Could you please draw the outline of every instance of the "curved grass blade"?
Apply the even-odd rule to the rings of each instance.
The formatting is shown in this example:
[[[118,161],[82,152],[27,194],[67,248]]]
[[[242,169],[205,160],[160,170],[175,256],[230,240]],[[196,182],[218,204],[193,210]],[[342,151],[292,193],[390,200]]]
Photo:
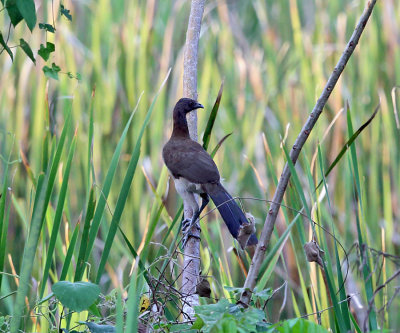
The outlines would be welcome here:
[[[45,210],[46,192],[48,185],[48,178],[46,177],[41,187],[39,192],[36,193],[37,198],[35,209],[32,214],[31,224],[27,242],[25,245],[24,250],[21,267],[19,285],[14,306],[13,315],[11,320],[10,331],[12,333],[17,333],[19,330],[20,322],[24,312],[25,306],[25,298],[29,291],[29,284],[38,242],[41,230],[42,221],[42,217]]]
[[[111,185],[113,180],[120,155],[121,154],[122,146],[124,142],[133,117],[137,109],[141,99],[142,95],[141,93],[135,108],[130,116],[119,141],[112,157],[110,165],[105,178],[104,184],[99,197],[97,206],[94,215],[91,228],[90,229],[88,243],[86,252],[85,261],[87,261],[93,248],[94,242],[98,232],[103,214],[108,196],[110,191]]]
[[[35,203],[32,215],[30,229],[28,235],[28,239],[24,247],[20,276],[20,283],[18,289],[14,306],[14,311],[10,326],[10,332],[15,333],[18,331],[25,307],[25,298],[28,294],[29,290],[29,284],[39,239],[46,213],[53,187],[61,156],[67,134],[70,127],[71,119],[71,110],[69,110],[66,120],[52,163],[50,170],[47,171],[43,181],[39,179],[38,183],[38,187],[35,198]]]
[[[214,157],[217,152],[223,143],[232,133],[228,133],[230,134],[225,135],[218,143],[211,153],[210,154],[211,157]]]
[[[207,150],[210,140],[211,134],[217,115],[219,108],[223,90],[224,82],[225,81],[222,81],[217,97],[210,115],[207,123],[205,131],[203,137],[203,147],[206,151]]]
[[[70,266],[73,254],[79,233],[80,224],[79,220],[74,229],[74,230],[67,252],[64,262],[62,270],[60,275],[60,279],[58,280],[62,281],[65,280]]]
[[[56,240],[59,234],[59,229],[61,224],[63,209],[65,201],[67,191],[70,172],[72,161],[74,154],[76,146],[76,132],[69,151],[69,152],[61,186],[59,197],[57,204],[56,211],[53,223],[53,226],[47,251],[47,256],[44,270],[43,274],[41,287],[39,297],[41,298],[43,297],[49,272],[53,257],[54,247],[55,249]]]
[[[351,158],[351,162],[355,187],[354,194],[355,200],[359,205],[355,205],[357,211],[355,215],[356,219],[358,238],[360,248],[362,249],[365,243],[367,245],[366,241],[364,241],[362,226],[360,218],[363,218],[363,205],[361,189],[360,178],[357,155],[356,149],[355,145],[351,145],[350,148]],[[360,251],[361,262],[363,262],[362,269],[364,281],[364,285],[366,294],[368,300],[373,299],[373,288],[371,266],[370,268],[368,251]],[[369,315],[369,323],[371,330],[375,330],[378,328],[377,323],[376,313],[374,310],[374,300],[372,304],[373,305],[372,309]],[[353,128],[350,111],[347,114],[347,121],[349,136],[353,137]],[[377,114],[378,106],[374,113]]]
[[[118,197],[116,207],[112,219],[110,227],[105,244],[102,255],[97,275],[96,282],[98,284],[105,267],[111,248],[122,214],[129,192],[140,154],[141,145],[141,141],[145,130],[150,120],[155,103],[160,92],[165,83],[169,76],[171,70],[169,70],[166,78],[162,84],[159,90],[155,96],[150,106],[143,124],[142,126],[130,160],[127,171],[125,175],[122,187],[120,193]]]
[[[380,108],[380,104],[379,103],[377,107],[376,107],[374,112],[368,120],[354,133],[353,133],[349,139],[344,145],[340,151],[335,159],[328,168],[325,173],[326,178],[329,174],[341,159],[345,153],[351,145],[366,127],[369,125],[376,115]],[[315,188],[317,189],[322,185],[323,181],[322,179]]]
[[[6,248],[8,225],[8,215],[10,207],[10,203],[6,210],[6,203],[8,195],[8,172],[11,156],[11,150],[8,158],[8,161],[5,161],[5,165],[3,177],[3,186],[2,191],[0,194],[0,272],[4,272],[4,265]],[[2,282],[3,274],[0,274],[0,291]]]
[[[120,226],[118,226],[119,230],[121,233],[131,253],[135,259],[136,260],[138,261],[138,266],[143,273],[147,283],[150,287],[152,284],[150,279],[148,276],[147,271],[145,266],[141,260],[138,254],[127,237],[123,231]]]
[[[89,113],[89,126],[88,141],[87,162],[87,171],[86,175],[87,179],[87,185],[86,183],[87,189],[87,197],[89,197],[91,189],[90,180],[90,174],[92,174],[92,180],[95,181],[95,175],[93,161],[93,139],[94,127],[93,110],[94,106],[95,88],[93,88],[92,93],[90,106]]]
[[[92,186],[90,191],[87,209],[85,218],[83,231],[81,241],[77,262],[77,267],[75,273],[74,281],[76,282],[81,280],[84,273],[85,267],[85,260],[88,240],[90,227],[90,223],[93,217],[96,204],[96,200],[94,196],[94,186]]]
[[[129,309],[126,320],[126,332],[138,332],[138,324],[139,306],[140,294],[142,290],[143,286],[143,276],[140,274],[138,274],[137,266],[131,277],[129,290],[128,293],[127,309]]]

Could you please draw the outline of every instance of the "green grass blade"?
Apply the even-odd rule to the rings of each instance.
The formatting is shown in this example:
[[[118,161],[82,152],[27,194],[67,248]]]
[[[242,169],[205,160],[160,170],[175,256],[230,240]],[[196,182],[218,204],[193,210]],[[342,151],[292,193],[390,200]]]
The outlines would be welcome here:
[[[54,157],[52,160],[50,172],[48,178],[48,184],[46,190],[46,195],[44,205],[44,209],[42,219],[42,225],[44,220],[47,209],[50,199],[58,169],[62,153],[67,135],[71,126],[72,113],[70,108],[68,112],[65,122],[65,124],[59,139]]]
[[[14,306],[13,315],[11,320],[10,329],[10,333],[17,333],[19,329],[21,320],[23,316],[25,307],[25,298],[28,294],[29,290],[29,285],[31,278],[31,274],[33,266],[42,224],[45,208],[46,195],[48,184],[48,177],[43,182],[43,186],[40,187],[40,192],[35,193],[38,198],[35,208],[32,214],[32,218],[28,238],[24,248],[24,250],[21,267],[19,285]]]
[[[214,157],[217,152],[223,143],[232,133],[228,133],[230,134],[225,135],[218,143],[215,148],[214,148],[210,154],[211,157]]]
[[[376,115],[380,108],[380,103],[375,109],[374,113],[371,116],[355,133],[353,133],[344,145],[334,160],[325,172],[325,177],[327,177],[333,169],[338,163],[351,145],[357,138],[361,133],[372,121]],[[316,187],[317,190],[323,182],[323,180],[321,180]]]
[[[332,276],[329,274],[324,260],[322,260],[323,266],[323,268],[325,272],[326,279],[328,286],[335,315],[336,320],[341,332],[347,332],[346,324],[344,320],[343,319],[343,315],[340,308],[337,297],[336,298],[336,293],[333,282],[332,281]]]
[[[115,174],[122,148],[124,142],[129,128],[131,124],[133,116],[137,109],[142,96],[140,96],[138,100],[137,104],[135,108],[131,114],[116,147],[111,160],[110,165],[105,178],[104,184],[99,197],[97,206],[94,215],[92,223],[89,234],[89,238],[87,247],[85,261],[87,261],[93,248],[94,242],[98,232],[103,214],[108,196],[110,191],[112,182]]]
[[[203,147],[206,151],[207,150],[210,140],[211,134],[217,115],[219,108],[223,90],[224,82],[222,82],[219,91],[214,105],[209,117],[203,137]]]
[[[336,238],[334,238],[334,247],[336,262],[337,275],[337,279],[338,285],[340,289],[340,308],[342,312],[342,317],[347,330],[347,331],[351,331],[351,323],[350,314],[347,301],[345,301],[347,297],[341,267]],[[326,197],[328,202],[329,209],[332,211],[331,203],[325,176],[325,172],[323,168],[323,161],[322,154],[319,144],[318,146],[318,159],[320,168],[320,172],[326,193]],[[332,226],[333,237],[335,237],[334,225]]]
[[[93,110],[94,106],[95,88],[92,91],[91,101],[90,105],[89,114],[89,125],[88,142],[87,163],[87,171],[86,175],[87,179],[87,189],[88,197],[91,190],[90,173],[92,174],[92,178],[94,182],[95,178],[95,175],[93,163],[93,146],[94,140],[93,135],[94,131],[94,127]]]
[[[373,295],[373,287],[371,269],[369,264],[369,260],[368,251],[360,251],[362,261],[363,265],[362,272],[363,270],[364,284],[366,293],[368,301],[372,299]],[[356,190],[355,194],[356,200],[359,204],[362,217],[363,209],[362,198],[360,180],[356,148],[353,143],[350,147],[351,157],[351,161],[354,173],[353,177],[356,185]],[[360,221],[360,215],[356,214],[357,231],[358,235],[360,249],[363,249],[364,240],[362,228]],[[374,300],[372,304],[372,309],[369,315],[369,319],[370,327],[373,331],[377,329],[377,323],[376,314],[374,310]],[[350,112],[347,112],[347,121],[349,136],[351,137],[353,134],[353,128],[352,123],[351,116]]]
[[[290,157],[289,152],[286,147],[287,146],[283,145],[283,149],[291,172],[291,180],[294,184],[298,194],[299,195],[306,213],[310,220],[311,220],[311,213],[307,203],[303,189],[303,187],[301,186],[299,177],[297,173],[297,171]]]
[[[8,159],[5,163],[5,167],[3,177],[3,186],[0,199],[0,272],[4,272],[4,265],[6,250],[7,235],[8,225],[8,219],[6,209],[6,204],[8,193],[8,171],[11,152]],[[3,274],[0,274],[0,291],[1,289]],[[7,210],[9,211],[9,207]]]
[[[63,281],[66,279],[68,272],[72,259],[73,254],[78,237],[79,233],[80,222],[79,220],[74,229],[73,235],[72,235],[63,266],[60,276],[59,281]]]
[[[116,329],[116,333],[123,333],[124,331],[124,326],[123,315],[124,315],[122,303],[122,297],[121,292],[118,288],[117,290],[116,305],[116,323],[115,327]]]
[[[260,274],[262,273],[261,277],[257,285],[259,290],[263,290],[272,272],[270,269],[274,267],[270,265],[273,261],[276,263],[275,259],[280,256],[280,250],[290,233],[292,228],[296,223],[301,215],[302,214],[297,214],[291,223],[290,223],[274,245],[269,251],[261,266],[260,270]]]
[[[96,204],[96,201],[94,195],[94,186],[92,186],[90,190],[89,198],[87,206],[86,213],[81,241],[81,243],[77,260],[77,265],[75,273],[74,281],[80,281],[84,273],[85,267],[85,260],[88,240],[90,227],[90,223],[93,217]]]
[[[143,276],[140,274],[138,274],[138,269],[136,268],[131,276],[130,285],[128,293],[127,309],[129,309],[126,320],[126,332],[137,332],[138,324],[139,304],[140,296],[143,286]]]
[[[71,111],[69,111],[53,160],[50,171],[47,173],[39,192],[36,192],[34,209],[32,213],[32,216],[28,239],[25,245],[24,250],[21,267],[20,278],[20,284],[18,288],[16,299],[14,306],[14,311],[10,328],[12,333],[17,332],[19,328],[20,323],[25,307],[24,301],[29,291],[29,283],[35,258],[39,238],[53,187],[66,136],[71,123]]]
[[[4,189],[6,190],[2,192],[2,196],[0,200],[0,229],[1,233],[0,240],[0,272],[4,272],[4,266],[6,254],[6,247],[8,235],[9,217],[11,205],[11,199],[12,193],[8,189]],[[0,289],[1,291],[2,280],[3,274],[0,274]],[[8,206],[6,205],[7,197],[9,198]]]
[[[138,254],[127,237],[121,228],[118,226],[119,229],[125,241],[125,242],[134,258],[136,259],[134,260],[138,260],[138,266],[143,273],[147,283],[149,284],[147,285],[152,285],[151,281],[148,276],[146,268],[139,256]]]
[[[140,154],[141,147],[141,143],[144,132],[150,120],[151,115],[158,96],[167,79],[169,75],[170,71],[169,70],[167,77],[161,86],[154,98],[147,113],[146,117],[142,126],[133,151],[123,183],[117,202],[115,210],[112,219],[110,227],[105,244],[102,254],[97,274],[96,283],[99,283],[100,279],[105,267],[110,251],[122,214],[129,192]]]
[[[59,196],[57,204],[56,211],[54,219],[53,226],[47,251],[47,256],[44,269],[40,291],[39,297],[42,298],[43,297],[50,268],[53,259],[53,255],[57,237],[58,237],[61,223],[63,210],[67,191],[70,172],[73,157],[75,152],[76,144],[76,135],[75,135],[72,142],[69,152],[65,169],[63,179]]]

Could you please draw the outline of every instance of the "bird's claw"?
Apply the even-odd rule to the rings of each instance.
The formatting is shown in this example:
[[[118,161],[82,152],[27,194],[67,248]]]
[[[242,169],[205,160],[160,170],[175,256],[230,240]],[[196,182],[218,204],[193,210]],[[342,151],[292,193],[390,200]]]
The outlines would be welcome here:
[[[184,234],[182,242],[182,247],[185,248],[186,244],[190,237],[196,238],[200,240],[200,237],[190,232],[193,227],[195,227],[198,229],[197,230],[201,231],[201,230],[197,224],[195,220],[194,222],[192,219],[186,219],[182,221],[182,233]]]
[[[182,243],[182,248],[186,248],[185,247],[190,237],[195,238],[199,240],[202,239],[199,236],[195,235],[194,234],[189,232],[190,233],[186,233],[183,238]]]

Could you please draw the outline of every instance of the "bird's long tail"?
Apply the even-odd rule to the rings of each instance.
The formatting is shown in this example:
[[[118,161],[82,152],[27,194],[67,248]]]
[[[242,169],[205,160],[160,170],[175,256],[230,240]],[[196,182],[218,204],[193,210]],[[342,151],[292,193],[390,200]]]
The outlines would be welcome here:
[[[244,213],[229,193],[225,189],[221,184],[206,184],[206,192],[211,198],[218,209],[222,217],[230,232],[235,239],[238,237],[241,225],[248,223],[248,221]],[[252,234],[248,240],[247,246],[258,244],[258,240],[255,234]]]

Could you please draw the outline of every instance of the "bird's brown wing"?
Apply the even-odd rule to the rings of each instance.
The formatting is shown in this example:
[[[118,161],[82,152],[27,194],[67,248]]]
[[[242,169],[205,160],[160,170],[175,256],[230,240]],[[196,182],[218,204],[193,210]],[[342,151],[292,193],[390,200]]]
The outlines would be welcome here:
[[[185,142],[179,142],[182,140],[174,140],[166,144],[163,150],[163,157],[166,165],[174,177],[177,178],[183,177],[193,183],[201,184],[219,182],[220,176],[216,165],[211,157],[203,148],[200,144],[192,140],[185,140]]]

